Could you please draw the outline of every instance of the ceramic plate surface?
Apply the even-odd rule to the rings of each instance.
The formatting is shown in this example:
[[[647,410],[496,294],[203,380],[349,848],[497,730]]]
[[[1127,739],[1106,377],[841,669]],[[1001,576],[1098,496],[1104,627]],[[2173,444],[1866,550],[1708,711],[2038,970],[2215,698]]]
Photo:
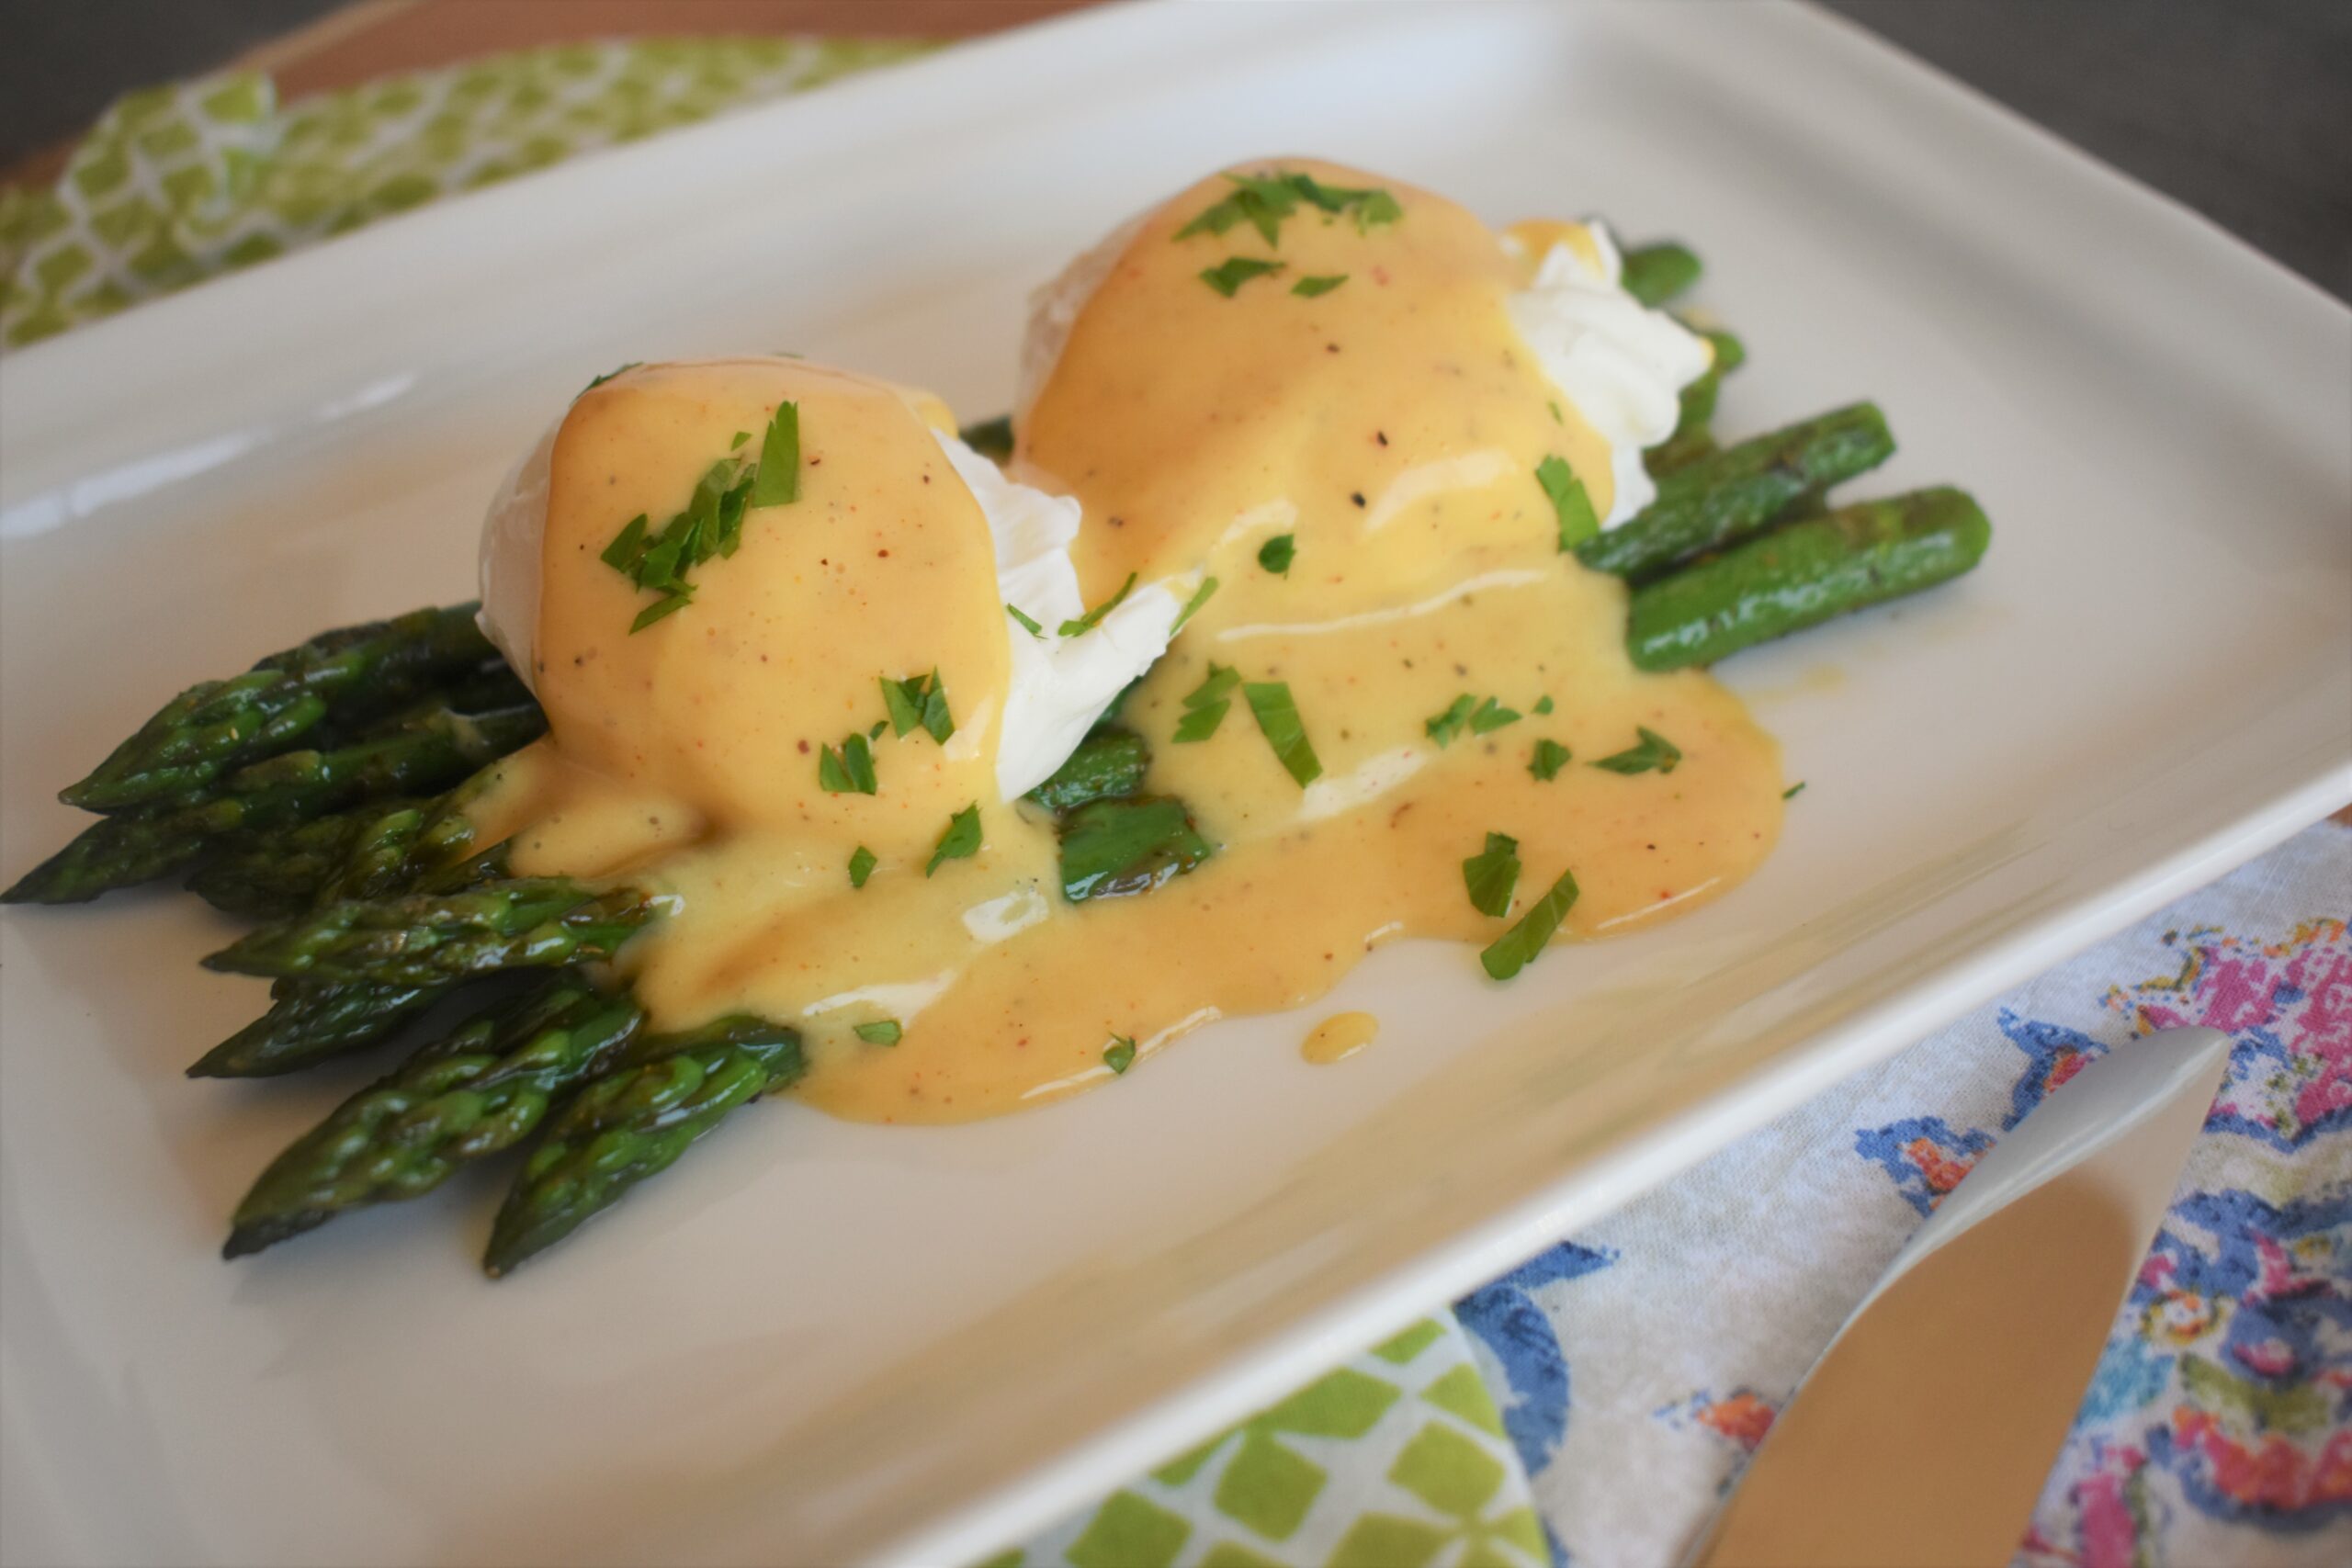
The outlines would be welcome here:
[[[1875,489],[1956,479],[1977,491],[1998,530],[1985,566],[1957,587],[1743,657],[1726,669],[1807,782],[1778,855],[1738,894],[1665,929],[1549,955],[1508,988],[1487,984],[1465,948],[1385,948],[1317,1011],[1216,1026],[1106,1092],[986,1125],[910,1132],[838,1124],[789,1102],[747,1115],[552,1258],[494,1287],[474,1266],[494,1191],[478,1186],[357,1217],[241,1267],[214,1255],[234,1199],[276,1146],[365,1075],[249,1086],[183,1080],[181,1066],[258,1009],[260,987],[194,967],[231,928],[184,895],[0,916],[0,1340],[11,1562],[302,1563],[967,1561],[1148,1464],[1860,1066],[2352,797],[2352,315],[2234,242],[1827,17],[1774,6],[1125,6],[971,47],[433,208],[15,355],[0,367],[4,869],[20,873],[75,826],[51,795],[172,690],[332,624],[467,596],[478,513],[506,462],[589,377],[624,360],[787,347],[935,388],[972,417],[1007,402],[1025,291],[1132,211],[1232,158],[1312,150],[1452,193],[1490,219],[1600,210],[1631,236],[1686,236],[1711,264],[1704,297],[1750,345],[1720,421],[1738,432],[1873,395],[1905,443]],[[1381,1043],[1336,1069],[1300,1060],[1303,1030],[1340,1007],[1378,1013]]]

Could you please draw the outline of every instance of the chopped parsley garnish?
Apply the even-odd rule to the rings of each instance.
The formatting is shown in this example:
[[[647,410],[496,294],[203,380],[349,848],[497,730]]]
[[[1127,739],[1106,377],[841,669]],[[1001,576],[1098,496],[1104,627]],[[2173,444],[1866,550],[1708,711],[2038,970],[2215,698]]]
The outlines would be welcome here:
[[[1600,532],[1600,521],[1582,482],[1562,457],[1548,455],[1537,467],[1534,476],[1555,509],[1560,550],[1566,551]]]
[[[926,866],[925,876],[931,876],[945,861],[973,857],[982,845],[982,829],[978,804],[976,802],[955,814],[939,840]]]
[[[869,1043],[888,1046],[899,1043],[904,1032],[899,1021],[886,1019],[854,1025],[854,1032],[859,1039]]]
[[[1203,682],[1182,700],[1186,711],[1171,737],[1176,743],[1202,742],[1214,735],[1231,705],[1229,694],[1241,679],[1234,669],[1212,663]]]
[[[1555,705],[1554,700],[1548,694],[1540,697],[1531,710],[1537,716],[1548,715],[1554,711]]]
[[[1425,719],[1425,732],[1442,749],[1450,744],[1469,720],[1476,706],[1476,699],[1472,694],[1464,693],[1458,695],[1442,712]]]
[[[1260,548],[1257,557],[1260,566],[1267,571],[1279,575],[1286,575],[1294,560],[1295,551],[1295,534],[1283,534],[1269,538]]]
[[[850,879],[854,888],[862,889],[877,865],[878,859],[870,849],[861,844],[855,848],[848,863]]]
[[[1171,627],[1170,634],[1171,638],[1214,594],[1218,587],[1218,580],[1213,576],[1205,577],[1183,607]]]
[[[1506,835],[1488,831],[1481,852],[1461,863],[1470,902],[1482,913],[1498,919],[1508,913],[1521,868],[1516,840]]]
[[[1137,580],[1136,574],[1131,571],[1117,592],[1109,599],[1078,617],[1063,621],[1057,629],[1059,636],[1067,637],[1080,635],[1094,628],[1105,616],[1126,598]]]
[[[1517,711],[1501,705],[1497,698],[1489,695],[1471,716],[1468,721],[1469,728],[1474,734],[1483,735],[1519,721],[1522,716]]]
[[[1304,298],[1316,298],[1328,293],[1348,281],[1349,274],[1303,276],[1295,283],[1290,291],[1293,295]]]
[[[1305,173],[1279,172],[1270,177],[1228,174],[1224,176],[1238,188],[1203,211],[1174,233],[1178,242],[1198,233],[1222,235],[1238,224],[1247,221],[1271,245],[1277,245],[1280,226],[1303,199],[1329,216],[1352,211],[1360,231],[1401,219],[1401,207],[1387,189],[1327,186]]]
[[[738,430],[731,437],[729,449],[732,451],[738,449],[751,438],[749,431]]]
[[[1535,779],[1545,782],[1553,781],[1561,770],[1572,759],[1569,749],[1556,740],[1546,738],[1536,741],[1529,764],[1529,771]]]
[[[1785,801],[1792,798],[1806,787],[1805,781],[1799,781],[1784,792],[1781,798]]]
[[[1124,1075],[1132,1066],[1136,1055],[1136,1043],[1132,1037],[1114,1035],[1112,1042],[1102,1052],[1103,1064],[1115,1075]]]
[[[1271,260],[1236,255],[1199,273],[1200,278],[1223,297],[1232,299],[1245,282],[1283,271],[1285,264]]]
[[[1008,615],[1012,618],[1034,637],[1043,638],[1044,631],[1040,623],[1012,604],[1007,604],[1005,607]]]
[[[1303,788],[1321,774],[1322,768],[1309,740],[1287,682],[1246,682],[1242,690],[1260,728],[1287,772]]]
[[[1560,403],[1555,400],[1547,400],[1547,406],[1556,423],[1565,424],[1565,418]]]
[[[764,433],[757,474],[752,495],[752,505],[763,506],[791,503],[798,499],[800,459],[800,435],[797,402],[781,401]]]
[[[612,370],[595,377],[583,390],[592,390],[628,370],[638,367],[644,362],[632,361],[624,363]]]
[[[1682,760],[1682,753],[1669,741],[1646,728],[1637,727],[1638,742],[1634,748],[1592,761],[1591,766],[1622,774],[1634,774],[1652,771],[1669,774]]]
[[[857,793],[871,795],[876,793],[876,779],[867,736],[854,732],[841,744],[838,753],[832,746],[821,747],[819,766],[820,788],[833,794]]]
[[[1577,900],[1578,890],[1572,873],[1564,871],[1549,890],[1528,908],[1518,922],[1480,953],[1481,962],[1487,974],[1496,980],[1510,980],[1544,950]]]
[[[898,681],[884,676],[878,679],[888,714],[888,723],[895,735],[902,738],[919,728],[930,733],[933,739],[943,744],[956,732],[939,671],[935,669],[928,674]]]
[[[649,516],[641,513],[628,521],[600,555],[600,559],[628,578],[638,588],[661,595],[636,616],[630,632],[640,631],[684,607],[695,592],[687,572],[715,557],[730,558],[740,546],[746,508],[787,503],[797,499],[798,446],[797,405],[782,403],[770,424],[758,465],[747,468],[739,457],[722,457],[703,473],[685,508],[669,520],[658,533],[649,533]]]

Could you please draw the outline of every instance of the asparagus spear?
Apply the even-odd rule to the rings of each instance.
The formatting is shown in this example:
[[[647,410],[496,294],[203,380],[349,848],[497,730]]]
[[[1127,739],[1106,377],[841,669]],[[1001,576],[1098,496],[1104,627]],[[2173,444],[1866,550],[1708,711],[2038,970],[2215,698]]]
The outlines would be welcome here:
[[[1118,727],[1098,724],[1052,776],[1031,791],[1029,798],[1058,814],[1098,799],[1131,795],[1140,788],[1148,765],[1149,750],[1140,736]]]
[[[188,886],[220,909],[260,919],[278,919],[310,908],[363,845],[374,845],[390,827],[430,809],[429,803],[398,801],[368,806],[279,829],[242,835],[218,858],[200,867],[189,879]]]
[[[381,739],[332,751],[295,750],[254,762],[229,776],[219,794],[197,797],[153,815],[122,813],[96,823],[0,896],[0,903],[85,901],[110,890],[185,870],[243,833],[294,825],[376,796],[440,790],[538,736],[546,722],[536,705],[470,716],[445,709]]]
[[[656,897],[628,887],[599,892],[568,877],[504,879],[455,893],[424,892],[381,900],[348,900],[256,931],[203,961],[208,967],[222,971],[345,984],[430,986],[513,968],[554,967],[607,958],[657,911]]]
[[[797,1030],[736,1016],[688,1034],[639,1038],[624,1065],[588,1083],[546,1119],[542,1131],[495,1220],[483,1267],[495,1278],[567,1236],[591,1216],[620,1200],[632,1186],[663,1170],[736,1107],[797,1079],[806,1066]]]
[[[457,987],[452,985],[340,985],[282,978],[272,985],[273,1003],[267,1012],[222,1042],[187,1069],[191,1077],[251,1077],[273,1076],[305,1068],[331,1057],[350,1054],[382,1043]]]
[[[1182,802],[1170,796],[1099,800],[1072,811],[1061,823],[1060,866],[1065,894],[1073,902],[1143,892],[1192,869],[1210,856],[1214,848],[1196,829]]]
[[[614,1062],[644,1021],[641,1009],[627,996],[606,998],[582,978],[565,974],[524,1000],[476,1015],[448,1038],[422,1049],[402,1067],[352,1097],[287,1149],[263,1172],[236,1211],[224,1257],[247,1256],[356,1208],[420,1196],[438,1187],[464,1165],[516,1145],[538,1126],[556,1099]]]
[[[279,751],[337,708],[373,709],[394,705],[497,655],[473,623],[476,605],[469,604],[333,631],[264,660],[251,671],[229,680],[200,682],[164,705],[85,778],[61,793],[66,803],[97,811],[151,805],[203,787],[242,763]]]
[[[1622,254],[1621,285],[1642,304],[1655,308],[1679,295],[1696,283],[1704,268],[1696,254],[1677,242],[1663,242],[1629,249]]]
[[[1575,554],[1589,567],[1640,581],[1705,550],[1724,547],[1766,526],[1805,493],[1840,481],[1878,465],[1894,452],[1894,440],[1878,408],[1867,402],[1848,406],[1716,452],[1660,475],[1657,500],[1630,521],[1578,544]]]
[[[1003,415],[964,427],[959,433],[960,438],[975,451],[999,463],[1009,460],[1014,446],[1014,434],[1010,415]]]
[[[1655,671],[1711,663],[1747,647],[1810,626],[1831,617],[1940,583],[1974,567],[1989,543],[1990,525],[1975,501],[1957,489],[1937,488],[1842,508],[1825,516],[1789,525],[1632,592],[1627,649],[1638,667]]]

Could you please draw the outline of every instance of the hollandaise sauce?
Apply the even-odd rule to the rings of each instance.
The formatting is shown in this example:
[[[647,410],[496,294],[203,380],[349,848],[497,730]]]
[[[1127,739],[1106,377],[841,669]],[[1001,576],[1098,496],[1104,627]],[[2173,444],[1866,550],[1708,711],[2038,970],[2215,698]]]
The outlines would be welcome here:
[[[1088,607],[1155,588],[1195,607],[1117,715],[1151,750],[1145,791],[1183,801],[1216,853],[1148,893],[1074,904],[1063,896],[1051,818],[1001,790],[1000,751],[1022,664],[1016,643],[1090,628],[1025,614],[998,573],[1004,545],[939,439],[944,412],[896,388],[785,358],[631,369],[581,396],[550,446],[531,674],[551,728],[471,808],[488,837],[512,837],[516,871],[624,880],[672,895],[672,913],[623,951],[619,965],[663,1028],[744,1010],[801,1024],[814,1065],[797,1092],[828,1111],[865,1121],[940,1122],[988,1116],[1111,1081],[1177,1037],[1218,1018],[1301,1007],[1325,994],[1371,947],[1404,936],[1454,941],[1476,984],[1480,953],[1516,931],[1527,950],[1487,964],[1507,975],[1546,942],[1632,931],[1735,887],[1772,848],[1783,786],[1776,746],[1706,674],[1643,675],[1627,662],[1623,585],[1579,566],[1563,545],[1617,508],[1623,455],[1522,335],[1514,303],[1551,246],[1591,246],[1581,230],[1528,228],[1513,245],[1443,198],[1341,167],[1293,159],[1209,179],[1148,215],[1094,263],[1018,416],[1010,477],[1081,509],[1072,558]],[[611,557],[628,525],[685,514],[719,465],[761,459],[786,404],[797,424],[796,493],[743,509],[736,549],[696,565],[686,601],[632,631],[653,600]]]

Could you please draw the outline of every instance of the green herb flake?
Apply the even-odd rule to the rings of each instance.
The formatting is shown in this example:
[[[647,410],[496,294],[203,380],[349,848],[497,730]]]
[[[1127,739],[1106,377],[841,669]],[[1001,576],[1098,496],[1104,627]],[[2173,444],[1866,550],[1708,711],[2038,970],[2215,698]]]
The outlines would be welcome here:
[[[781,401],[764,433],[756,477],[750,497],[750,504],[762,507],[792,503],[798,500],[801,459],[799,422],[797,402]]]
[[[886,676],[878,678],[888,716],[888,724],[895,735],[902,738],[921,728],[943,745],[956,731],[939,671],[935,669],[928,674],[898,681]]]
[[[872,1044],[889,1046],[898,1044],[903,1036],[903,1027],[898,1020],[886,1019],[854,1025],[854,1032],[860,1040]]]
[[[1063,621],[1057,629],[1058,635],[1066,637],[1080,635],[1092,629],[1111,612],[1123,603],[1136,582],[1138,574],[1131,571],[1117,592],[1109,599],[1092,608],[1079,617]]]
[[[1536,467],[1535,477],[1555,510],[1560,550],[1566,551],[1600,532],[1600,522],[1583,484],[1565,460],[1556,456],[1548,456]]]
[[[1295,283],[1290,291],[1295,296],[1312,299],[1327,294],[1348,281],[1349,274],[1303,276]]]
[[[1617,773],[1630,775],[1654,771],[1663,774],[1672,773],[1682,759],[1682,753],[1670,742],[1648,728],[1637,727],[1638,744],[1627,750],[1598,760],[1589,765]]]
[[[1321,775],[1322,768],[1310,743],[1287,682],[1245,682],[1242,690],[1261,729],[1286,770],[1302,788]]]
[[[861,844],[855,848],[848,863],[849,876],[854,889],[862,889],[877,865],[878,859],[870,849]]]
[[[1230,700],[1220,700],[1203,705],[1185,713],[1172,733],[1171,739],[1174,743],[1197,743],[1210,739],[1217,730],[1231,705]]]
[[[1546,694],[1540,697],[1531,709],[1533,714],[1543,716],[1551,714],[1555,708],[1554,699],[1550,695]]]
[[[1246,282],[1283,271],[1285,264],[1265,259],[1236,255],[1198,274],[1199,277],[1221,296],[1230,299]]]
[[[1516,840],[1508,835],[1488,831],[1483,851],[1461,863],[1470,901],[1482,914],[1501,919],[1508,913],[1521,868]]]
[[[865,734],[852,734],[841,745],[838,751],[831,745],[820,749],[819,770],[820,785],[826,793],[876,795],[876,778],[868,740]]]
[[[1464,693],[1457,696],[1446,709],[1424,720],[1425,732],[1442,749],[1449,745],[1468,722],[1476,706],[1476,699],[1472,694]]]
[[[1206,740],[1216,733],[1230,706],[1229,694],[1241,681],[1237,670],[1212,662],[1202,682],[1181,701],[1186,711],[1171,737],[1176,743],[1193,743]]]
[[[1114,1035],[1111,1043],[1102,1053],[1103,1063],[1115,1075],[1124,1076],[1134,1063],[1136,1054],[1136,1044],[1133,1038]]]
[[[1529,765],[1529,772],[1537,781],[1549,782],[1554,780],[1561,770],[1572,759],[1569,749],[1556,740],[1546,738],[1536,741]]]
[[[612,370],[594,378],[582,391],[591,390],[629,370],[639,367],[644,362],[629,361],[622,364]]]
[[[1295,534],[1283,534],[1269,538],[1259,549],[1257,558],[1261,567],[1271,573],[1286,576],[1295,558]]]
[[[1034,637],[1043,638],[1044,629],[1040,623],[1012,604],[1007,604],[1004,607],[1009,616]]]
[[[729,443],[729,448],[730,452],[738,449],[751,438],[748,431],[739,430],[733,434]]]
[[[1518,922],[1480,953],[1481,962],[1488,976],[1500,982],[1513,977],[1546,946],[1577,900],[1578,890],[1572,873],[1564,871],[1548,891],[1528,908]]]
[[[645,537],[649,524],[649,515],[641,513],[631,519],[600,555],[600,559],[605,564],[626,574],[631,573],[645,547]]]
[[[1236,190],[1200,212],[1172,236],[1178,242],[1200,233],[1221,235],[1247,221],[1271,246],[1278,243],[1280,226],[1304,199],[1329,216],[1352,211],[1360,231],[1401,219],[1402,208],[1385,189],[1326,186],[1305,173],[1280,171],[1272,175],[1225,175]]]
[[[1171,627],[1170,639],[1215,593],[1218,587],[1218,580],[1213,576],[1204,578],[1183,607]]]
[[[1484,735],[1520,721],[1522,716],[1517,711],[1501,705],[1497,698],[1489,695],[1476,709],[1468,719],[1468,726],[1473,734]]]
[[[1565,417],[1560,403],[1555,400],[1549,400],[1546,404],[1556,424],[1565,424]]]
[[[1792,799],[1806,787],[1805,781],[1799,781],[1784,792],[1781,797],[1784,801]]]
[[[926,866],[926,877],[934,874],[940,865],[950,860],[971,858],[982,846],[982,829],[978,804],[976,802],[954,815],[937,843]]]
[[[630,628],[631,635],[640,631],[681,609],[691,602],[691,593],[684,592],[674,592],[642,610],[633,618]]]

